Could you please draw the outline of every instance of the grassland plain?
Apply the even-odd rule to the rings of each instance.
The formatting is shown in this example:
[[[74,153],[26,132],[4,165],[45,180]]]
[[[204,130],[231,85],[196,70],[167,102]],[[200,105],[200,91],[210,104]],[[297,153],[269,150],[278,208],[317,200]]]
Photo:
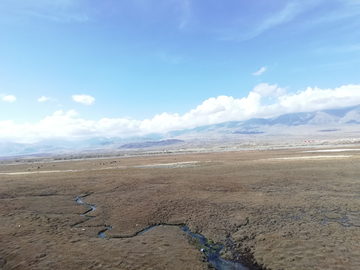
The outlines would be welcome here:
[[[196,246],[192,245],[190,237],[176,226],[159,226],[141,235],[133,237],[137,232],[157,224],[186,224],[191,230],[225,246],[222,255],[231,260],[237,253],[242,254],[250,269],[360,269],[360,152],[351,150],[359,148],[353,147],[349,150],[338,152],[307,152],[303,149],[222,152],[160,156],[62,161],[45,160],[35,163],[28,160],[0,165],[0,269],[209,269],[205,256]],[[93,212],[80,216],[90,208],[75,201],[80,195],[85,203],[97,206]],[[97,235],[109,226],[113,229],[105,231],[106,240]],[[232,248],[228,244],[229,236],[233,244]]]

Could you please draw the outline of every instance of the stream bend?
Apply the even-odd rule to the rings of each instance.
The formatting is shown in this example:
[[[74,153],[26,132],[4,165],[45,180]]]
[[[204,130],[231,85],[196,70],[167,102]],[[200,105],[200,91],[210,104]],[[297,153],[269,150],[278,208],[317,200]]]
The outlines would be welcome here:
[[[136,235],[123,238],[130,238],[138,236],[156,227],[161,226],[178,226],[181,230],[185,232],[192,237],[196,246],[204,253],[206,257],[208,262],[214,266],[218,270],[250,270],[238,262],[227,260],[221,258],[220,253],[223,247],[222,245],[213,243],[214,242],[210,241],[202,235],[191,232],[188,227],[183,224],[174,225],[172,224],[162,224],[158,225],[151,226],[143,230],[138,232]],[[84,216],[95,210],[96,208],[94,205],[88,204],[82,201],[82,197],[77,197],[75,202],[91,207],[91,208],[79,216]],[[108,230],[112,229],[112,227],[107,227],[97,234],[101,238],[106,239],[105,232]],[[92,219],[94,217],[88,217],[88,220]]]

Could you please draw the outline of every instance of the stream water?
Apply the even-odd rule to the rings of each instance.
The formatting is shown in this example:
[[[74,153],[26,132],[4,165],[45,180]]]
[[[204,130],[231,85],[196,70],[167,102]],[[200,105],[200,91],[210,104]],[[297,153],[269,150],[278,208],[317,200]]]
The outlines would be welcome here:
[[[177,225],[164,224],[152,226],[141,231],[137,233],[134,237],[138,236],[156,227],[161,226],[179,226],[181,230],[185,232],[192,237],[196,246],[204,253],[207,258],[207,262],[211,264],[218,270],[249,270],[239,262],[232,261],[221,258],[220,253],[223,247],[222,245],[214,243],[203,236],[202,235],[191,232],[187,226],[183,225]],[[77,197],[76,203],[77,202],[87,206],[90,206],[91,208],[79,216],[84,216],[95,210],[97,208],[94,206],[83,202],[81,197]],[[113,228],[109,227],[105,227],[107,228],[99,232],[98,236],[106,240],[105,232]],[[93,218],[88,216],[89,220]]]

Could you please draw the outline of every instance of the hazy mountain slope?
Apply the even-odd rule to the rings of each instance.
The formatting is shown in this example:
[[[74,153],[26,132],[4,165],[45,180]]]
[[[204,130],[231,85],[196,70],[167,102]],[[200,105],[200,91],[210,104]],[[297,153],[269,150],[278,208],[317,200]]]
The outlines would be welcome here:
[[[353,123],[360,124],[360,106],[356,108],[348,112],[347,112],[345,116],[341,118],[340,123]]]
[[[136,143],[131,143],[120,146],[119,149],[127,149],[142,148],[157,147],[166,146],[183,143],[184,142],[183,140],[173,139],[168,139],[170,140],[155,141],[151,141]]]
[[[307,124],[314,125],[324,125],[338,123],[340,119],[339,117],[332,115],[329,114],[322,111],[318,111],[320,112],[316,112],[316,113],[307,123]]]

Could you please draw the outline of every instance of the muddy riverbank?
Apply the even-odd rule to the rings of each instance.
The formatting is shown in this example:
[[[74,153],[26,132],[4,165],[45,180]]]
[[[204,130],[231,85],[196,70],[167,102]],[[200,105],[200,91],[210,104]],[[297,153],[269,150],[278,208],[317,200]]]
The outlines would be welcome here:
[[[159,225],[154,225],[136,233],[135,235],[127,238],[136,237],[145,233],[157,227],[168,226],[176,226],[180,229],[188,234],[192,238],[191,241],[206,257],[206,261],[210,263],[212,267],[213,267],[219,270],[249,270],[245,266],[241,264],[240,259],[244,258],[234,258],[231,260],[226,260],[221,257],[220,253],[225,247],[210,240],[199,234],[196,234],[190,231],[188,227],[183,224],[174,225],[166,224],[161,224]],[[79,216],[89,215],[86,220],[77,224],[73,226],[75,227],[82,223],[95,218],[91,214],[96,208],[95,206],[82,202],[82,197],[77,197],[76,202],[91,208]],[[106,239],[105,232],[112,229],[112,227],[107,227],[101,230],[98,234],[99,238]],[[230,252],[234,253],[236,251],[232,250]]]

